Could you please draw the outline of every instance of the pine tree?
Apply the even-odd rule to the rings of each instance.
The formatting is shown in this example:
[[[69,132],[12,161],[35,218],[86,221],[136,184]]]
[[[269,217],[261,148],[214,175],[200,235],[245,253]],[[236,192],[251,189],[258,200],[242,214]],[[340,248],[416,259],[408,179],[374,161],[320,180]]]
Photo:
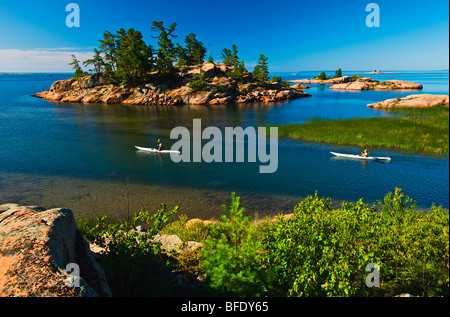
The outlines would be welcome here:
[[[101,43],[101,44],[99,48],[99,52],[103,54],[104,56],[105,71],[110,72],[117,70],[116,47],[116,36],[111,33],[112,32],[106,31],[105,31],[103,35],[103,40],[98,41]]]
[[[239,58],[238,55],[238,51],[237,46],[233,43],[231,50],[226,48],[223,49],[222,53],[223,63],[228,66],[233,66],[233,69],[227,73],[227,75],[238,82],[242,82],[243,80],[244,73],[247,72],[244,61]]]
[[[177,42],[177,47],[175,48],[177,57],[178,57],[177,61],[177,65],[180,66],[189,66],[190,63],[188,53],[187,55],[187,50],[184,48],[178,43]]]
[[[257,64],[254,69],[253,74],[259,83],[264,84],[268,79],[269,74],[269,70],[267,62],[268,58],[261,54]]]
[[[94,55],[92,59],[89,59],[83,62],[83,65],[86,67],[90,66],[88,65],[93,65],[94,68],[91,70],[89,71],[95,71],[93,72],[97,73],[101,72],[104,69],[105,65],[103,58],[101,55],[101,52],[95,48],[94,51]]]
[[[224,65],[231,66],[232,64],[232,51],[230,49],[224,48],[222,51],[222,57],[223,61],[222,61]]]
[[[203,64],[204,58],[206,54],[207,50],[203,44],[203,43],[199,41],[194,33],[191,33],[187,35],[185,39],[186,53],[188,57],[188,65],[192,66],[195,65]]]
[[[69,65],[73,66],[74,74],[73,79],[78,80],[83,77],[87,75],[88,74],[84,72],[80,66],[80,62],[73,53],[71,56],[72,56],[73,60]]]
[[[153,49],[151,45],[147,45],[143,40],[142,33],[132,28],[125,32],[123,29],[119,30],[116,40],[117,60],[117,74],[124,85],[136,85],[142,82],[145,78],[148,72],[152,70],[153,66]]]
[[[231,65],[235,67],[238,67],[240,64],[239,58],[237,54],[238,54],[238,50],[236,45],[234,44],[232,45],[231,54]]]
[[[210,44],[208,44],[209,52],[208,64],[209,63],[214,63],[214,58],[213,60],[212,52]]]
[[[177,51],[174,44],[171,39],[177,39],[177,36],[173,34],[177,26],[177,23],[172,23],[169,28],[165,28],[162,21],[153,21],[152,32],[159,32],[159,36],[154,36],[152,37],[158,39],[158,49],[156,65],[159,70],[164,71],[168,71],[170,72],[174,70],[174,62],[176,61]]]

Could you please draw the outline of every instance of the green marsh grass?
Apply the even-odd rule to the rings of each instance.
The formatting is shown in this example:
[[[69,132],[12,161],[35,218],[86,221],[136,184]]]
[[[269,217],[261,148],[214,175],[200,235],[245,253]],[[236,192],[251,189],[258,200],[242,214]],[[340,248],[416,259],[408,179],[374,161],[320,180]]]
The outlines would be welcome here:
[[[391,148],[411,152],[418,152],[439,155],[449,155],[449,108],[444,106],[434,106],[429,108],[398,108],[386,110],[395,116],[389,117],[359,118],[339,120],[314,119],[301,124],[288,124],[279,126],[279,136],[300,140],[347,145],[354,145],[364,147]]]

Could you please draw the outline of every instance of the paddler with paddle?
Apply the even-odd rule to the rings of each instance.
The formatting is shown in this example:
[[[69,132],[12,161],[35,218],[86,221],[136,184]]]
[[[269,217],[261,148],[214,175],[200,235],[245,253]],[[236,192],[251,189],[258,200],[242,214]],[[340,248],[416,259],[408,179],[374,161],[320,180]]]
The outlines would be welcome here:
[[[160,139],[158,139],[158,146],[157,147],[158,151],[163,151],[163,149],[164,149]]]
[[[367,149],[366,149],[359,155],[363,157],[368,157],[369,153]]]

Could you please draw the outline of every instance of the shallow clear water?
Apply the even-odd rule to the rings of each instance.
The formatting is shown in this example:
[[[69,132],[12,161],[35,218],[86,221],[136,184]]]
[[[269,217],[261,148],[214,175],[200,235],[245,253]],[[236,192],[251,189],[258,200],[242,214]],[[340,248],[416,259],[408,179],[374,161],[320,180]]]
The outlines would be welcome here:
[[[376,156],[390,156],[394,159],[390,163],[356,161],[334,158],[328,152],[360,153],[359,147],[319,144],[279,139],[279,167],[275,174],[259,174],[260,163],[175,163],[167,156],[136,151],[134,145],[153,146],[160,137],[168,149],[175,141],[168,138],[173,127],[182,126],[192,130],[192,119],[202,119],[202,126],[233,127],[261,126],[268,124],[299,122],[318,117],[332,119],[389,115],[384,112],[365,107],[369,103],[416,93],[448,94],[448,72],[402,72],[404,73],[365,75],[382,80],[393,78],[422,83],[425,88],[420,92],[387,92],[373,91],[351,92],[334,91],[322,86],[314,86],[307,91],[314,96],[288,102],[265,105],[259,104],[176,107],[152,107],[113,105],[52,103],[29,95],[48,89],[55,80],[68,78],[68,74],[54,74],[0,75],[0,203],[16,202],[21,204],[71,208],[77,216],[114,215],[120,217],[143,208],[153,210],[165,201],[169,207],[180,206],[180,213],[193,217],[209,218],[221,216],[221,204],[229,204],[229,194],[235,191],[250,214],[268,215],[281,211],[289,212],[299,200],[318,191],[320,196],[330,197],[337,203],[343,200],[354,201],[362,198],[371,204],[399,186],[422,207],[428,207],[433,203],[449,208],[449,159],[423,155],[415,155],[384,149],[370,149]],[[316,73],[282,74],[284,79],[311,78]]]

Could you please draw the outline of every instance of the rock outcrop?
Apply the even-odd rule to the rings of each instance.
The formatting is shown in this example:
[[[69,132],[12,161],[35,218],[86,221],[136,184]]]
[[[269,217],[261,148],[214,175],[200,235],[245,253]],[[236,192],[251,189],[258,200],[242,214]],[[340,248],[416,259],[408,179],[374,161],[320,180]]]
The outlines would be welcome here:
[[[158,234],[154,237],[154,241],[161,244],[162,249],[168,252],[170,252],[174,251],[179,253],[183,253],[187,251],[193,250],[202,245],[202,244],[194,241],[190,241],[184,242],[181,238],[176,235],[162,235]]]
[[[341,76],[343,77],[332,78],[323,80],[315,78],[311,79],[293,80],[289,80],[286,82],[301,84],[326,84],[324,85],[331,84],[331,85],[336,84],[345,83],[354,81],[355,80],[351,77],[347,76]]]
[[[413,83],[400,80],[390,80],[383,82],[378,81],[373,79],[369,77],[354,77],[344,76],[340,77],[322,80],[316,78],[312,79],[296,80],[291,80],[287,82],[302,84],[314,84],[331,85],[327,88],[338,90],[420,90],[424,87],[420,84]]]
[[[77,229],[72,211],[67,209],[56,209],[46,210],[40,207],[26,207],[15,204],[0,205],[0,297],[108,297],[113,295],[106,281],[103,270],[94,259],[88,244]]]
[[[258,84],[252,74],[248,72],[243,74],[243,83],[238,83],[228,76],[233,69],[232,66],[210,63],[206,63],[199,67],[193,67],[185,69],[177,74],[177,83],[170,86],[166,84],[156,84],[151,82],[135,87],[129,87],[107,84],[105,74],[99,73],[75,80],[71,79],[58,81],[52,84],[49,90],[33,95],[50,101],[85,103],[103,103],[107,104],[118,103],[129,105],[162,105],[167,106],[189,104],[199,105],[204,104],[216,104],[262,102],[271,102],[311,96],[303,91],[304,86],[287,87],[278,83],[269,82],[263,85]],[[189,84],[196,75],[202,74],[205,81],[205,88],[200,91],[194,91]]]
[[[366,106],[373,108],[382,108],[405,107],[419,107],[421,108],[426,107],[430,107],[436,105],[440,105],[449,106],[449,95],[419,94],[415,94],[404,97],[400,97],[392,99],[388,99],[380,102],[369,104]]]
[[[422,90],[423,86],[420,84],[408,82],[400,80],[389,80],[384,82],[380,82],[371,78],[362,78],[355,81],[347,83],[335,84],[329,87],[329,89],[342,90],[401,90]]]

